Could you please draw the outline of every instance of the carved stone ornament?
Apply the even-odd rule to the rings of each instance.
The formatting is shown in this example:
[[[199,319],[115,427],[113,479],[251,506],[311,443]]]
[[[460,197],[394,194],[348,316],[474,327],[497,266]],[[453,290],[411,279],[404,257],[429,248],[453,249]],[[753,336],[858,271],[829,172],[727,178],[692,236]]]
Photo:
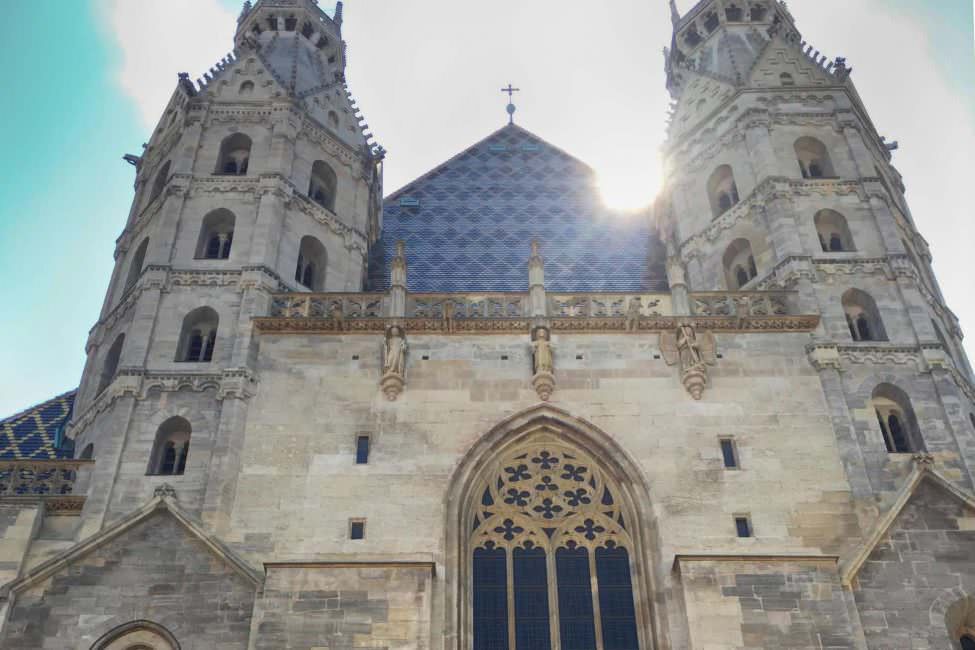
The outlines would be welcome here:
[[[406,360],[407,344],[404,331],[400,325],[392,325],[387,329],[384,347],[383,372],[380,382],[380,386],[387,400],[395,401],[405,386]]]
[[[688,393],[696,400],[700,400],[709,381],[707,366],[716,365],[716,341],[711,331],[697,332],[689,323],[680,323],[675,330],[662,332],[660,336],[660,350],[667,364],[671,366],[679,365],[681,373],[681,381]]]
[[[547,327],[541,326],[534,329],[532,334],[533,362],[533,369],[532,386],[543,401],[549,400],[555,388],[554,361],[550,339],[550,332]]]
[[[154,489],[154,496],[157,497],[176,499],[177,497],[176,491],[174,487],[167,483],[159,485]]]

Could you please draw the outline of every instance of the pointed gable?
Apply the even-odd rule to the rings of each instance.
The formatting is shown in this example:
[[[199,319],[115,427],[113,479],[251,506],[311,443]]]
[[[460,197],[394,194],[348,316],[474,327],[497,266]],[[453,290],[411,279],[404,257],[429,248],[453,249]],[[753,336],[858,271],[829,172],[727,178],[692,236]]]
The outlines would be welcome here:
[[[824,86],[840,83],[813,61],[795,45],[788,43],[776,35],[753,64],[749,76],[748,85],[757,88],[777,88],[782,86],[781,75],[786,73],[792,76],[795,86]]]
[[[650,291],[667,289],[662,246],[654,233],[647,213],[628,214],[608,209],[601,200],[592,168],[518,126],[508,125],[385,199],[383,235],[371,250],[369,285],[372,290],[383,290],[389,286],[389,269],[396,241],[405,240],[408,263],[408,290],[415,292],[489,291],[526,291],[528,287],[527,262],[533,238],[540,242],[546,270],[546,288],[551,291]]]

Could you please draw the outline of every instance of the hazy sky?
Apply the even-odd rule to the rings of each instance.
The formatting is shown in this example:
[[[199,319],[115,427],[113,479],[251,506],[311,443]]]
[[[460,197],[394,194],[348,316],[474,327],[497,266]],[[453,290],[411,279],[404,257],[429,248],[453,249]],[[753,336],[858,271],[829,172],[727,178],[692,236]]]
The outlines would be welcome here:
[[[0,43],[8,99],[0,106],[0,171],[6,180],[0,188],[0,272],[2,278],[0,417],[76,386],[83,368],[86,334],[97,318],[112,269],[114,241],[121,232],[132,196],[133,169],[120,160],[123,153],[139,153],[174,87],[179,70],[196,77],[232,48],[232,35],[241,2],[220,0],[93,0],[89,2],[12,2],[4,5],[7,29]],[[506,97],[498,90],[510,81],[523,90],[516,96],[517,122],[594,166],[608,201],[619,206],[647,204],[656,194],[660,176],[659,155],[669,98],[664,88],[662,49],[671,40],[667,0],[347,0],[343,34],[349,45],[349,84],[376,138],[389,152],[385,169],[388,194],[504,124]],[[788,3],[806,40],[828,57],[845,56],[854,69],[853,77],[879,132],[901,143],[893,161],[905,177],[910,205],[920,229],[932,246],[937,272],[949,304],[971,332],[975,325],[975,301],[970,268],[975,232],[971,195],[975,133],[975,64],[972,5],[966,0],[794,0]]]

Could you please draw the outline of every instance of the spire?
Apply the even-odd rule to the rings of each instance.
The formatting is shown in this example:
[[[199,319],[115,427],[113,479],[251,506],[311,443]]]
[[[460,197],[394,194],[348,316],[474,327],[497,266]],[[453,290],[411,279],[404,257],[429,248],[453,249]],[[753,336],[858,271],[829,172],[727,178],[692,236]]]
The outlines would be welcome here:
[[[681,17],[676,4],[676,0],[669,0],[671,15],[672,24],[675,26],[680,22]]]

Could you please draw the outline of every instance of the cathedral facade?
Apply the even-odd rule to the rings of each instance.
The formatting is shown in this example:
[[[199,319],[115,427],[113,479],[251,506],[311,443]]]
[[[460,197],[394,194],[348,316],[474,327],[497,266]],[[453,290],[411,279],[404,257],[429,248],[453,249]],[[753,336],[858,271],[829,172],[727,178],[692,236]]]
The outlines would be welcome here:
[[[7,649],[530,650],[975,649],[975,388],[958,321],[944,301],[886,141],[876,132],[844,59],[828,60],[802,39],[786,4],[777,0],[703,0],[683,16],[671,2],[673,39],[664,56],[672,102],[664,189],[652,209],[623,215],[602,205],[590,167],[512,122],[393,194],[383,194],[384,149],[374,143],[346,85],[341,3],[331,16],[311,0],[259,0],[243,5],[232,52],[195,83],[183,74],[142,156],[127,156],[136,169],[135,199],[117,244],[115,268],[99,319],[91,330],[80,388],[0,422],[0,647]]]

